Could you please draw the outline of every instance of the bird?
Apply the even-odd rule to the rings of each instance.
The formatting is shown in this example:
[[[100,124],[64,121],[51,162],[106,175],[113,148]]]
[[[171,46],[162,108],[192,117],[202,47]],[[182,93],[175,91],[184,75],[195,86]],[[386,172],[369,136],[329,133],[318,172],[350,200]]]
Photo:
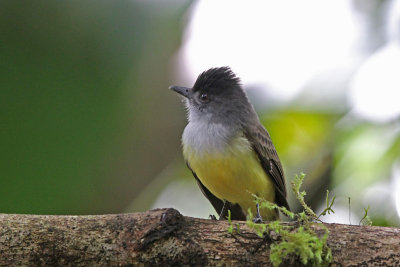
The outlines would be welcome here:
[[[226,219],[230,210],[230,220],[246,220],[250,212],[256,215],[254,221],[259,222],[266,220],[279,220],[279,210],[260,207],[255,200],[256,196],[286,208],[290,210],[287,200],[284,171],[277,153],[268,132],[261,123],[255,110],[243,88],[241,79],[227,66],[208,69],[200,74],[192,87],[170,86],[170,89],[183,96],[187,112],[187,118],[188,122],[182,134],[182,148],[185,161],[205,197],[209,200],[219,215],[219,219]]]

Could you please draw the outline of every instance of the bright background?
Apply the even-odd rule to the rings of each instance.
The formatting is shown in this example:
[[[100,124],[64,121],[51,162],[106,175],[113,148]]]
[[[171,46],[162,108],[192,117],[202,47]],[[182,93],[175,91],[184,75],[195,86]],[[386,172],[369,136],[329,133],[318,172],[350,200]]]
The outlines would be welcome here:
[[[336,195],[335,214],[325,221],[358,224],[367,207],[375,225],[400,225],[400,2],[383,0],[221,1],[100,1],[92,2],[70,1],[0,1],[0,213],[70,214],[96,214],[140,211],[158,207],[175,207],[186,215],[206,218],[213,210],[196,185],[181,156],[180,137],[186,122],[184,109],[179,97],[167,89],[170,84],[191,86],[199,73],[210,67],[229,65],[240,77],[263,123],[270,133],[283,163],[288,183],[297,173],[306,172],[305,188],[308,202],[316,211],[323,208],[327,188]],[[296,209],[296,202],[289,192],[292,207]]]

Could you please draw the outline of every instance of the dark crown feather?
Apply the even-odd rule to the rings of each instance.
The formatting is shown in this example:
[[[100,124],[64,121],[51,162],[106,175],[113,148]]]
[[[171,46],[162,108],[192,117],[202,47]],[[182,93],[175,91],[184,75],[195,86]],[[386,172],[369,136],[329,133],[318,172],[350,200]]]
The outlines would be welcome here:
[[[241,87],[241,82],[239,78],[235,74],[228,66],[212,68],[200,74],[195,83],[193,87],[194,91],[203,90],[209,88],[221,89],[228,88],[237,87]]]

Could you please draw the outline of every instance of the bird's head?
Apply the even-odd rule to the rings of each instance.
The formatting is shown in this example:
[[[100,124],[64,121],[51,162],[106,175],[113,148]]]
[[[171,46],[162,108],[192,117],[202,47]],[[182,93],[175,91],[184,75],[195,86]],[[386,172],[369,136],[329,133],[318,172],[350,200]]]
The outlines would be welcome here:
[[[186,98],[186,104],[189,114],[189,121],[200,120],[207,120],[210,122],[235,124],[233,123],[239,123],[245,118],[249,119],[249,114],[253,115],[253,109],[241,85],[241,81],[232,71],[229,67],[220,67],[218,68],[212,68],[200,74],[192,88],[177,86],[169,86],[170,89],[182,95]]]

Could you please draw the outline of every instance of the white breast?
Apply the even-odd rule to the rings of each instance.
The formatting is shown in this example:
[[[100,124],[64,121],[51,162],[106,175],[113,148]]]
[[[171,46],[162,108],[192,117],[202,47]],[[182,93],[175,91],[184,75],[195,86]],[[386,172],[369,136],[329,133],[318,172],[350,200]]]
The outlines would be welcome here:
[[[227,148],[232,149],[231,145],[237,145],[246,150],[249,148],[249,144],[246,138],[242,137],[242,133],[239,129],[227,126],[222,124],[216,123],[195,122],[190,122],[186,127],[183,133],[182,142],[185,151],[185,148],[190,148],[191,151],[199,155],[204,153],[221,152],[225,151]],[[235,142],[231,142],[234,140],[235,138]]]

